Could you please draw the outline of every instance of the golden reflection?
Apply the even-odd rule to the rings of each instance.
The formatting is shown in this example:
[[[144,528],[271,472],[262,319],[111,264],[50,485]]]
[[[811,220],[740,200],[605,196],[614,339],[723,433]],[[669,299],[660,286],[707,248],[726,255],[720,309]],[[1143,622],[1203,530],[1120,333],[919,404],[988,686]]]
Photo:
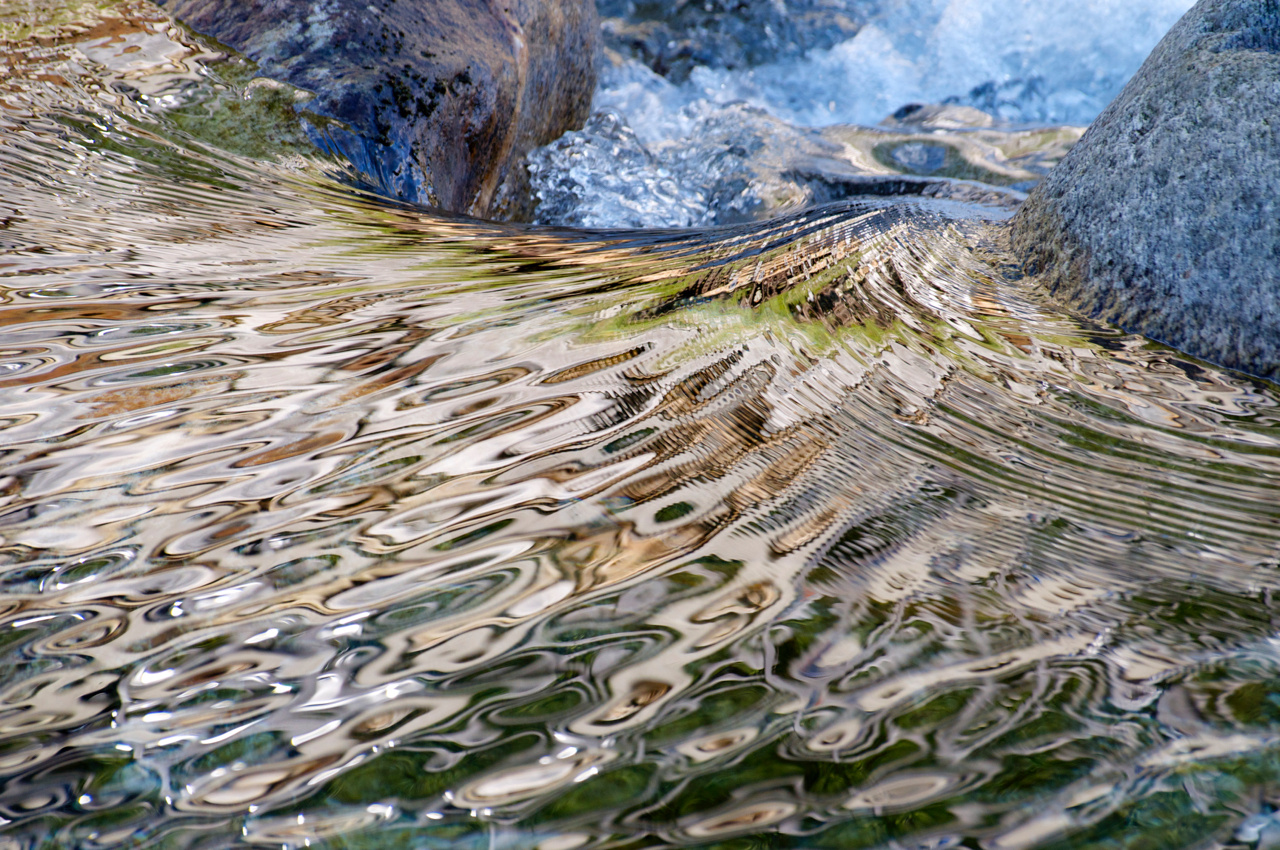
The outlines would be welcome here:
[[[1270,615],[1280,555],[1280,417],[1275,389],[1059,312],[1013,272],[999,227],[955,206],[853,202],[704,234],[578,234],[441,218],[381,201],[330,179],[322,161],[260,162],[185,140],[125,92],[103,100],[65,63],[71,48],[37,33],[5,55],[62,69],[6,88],[0,119],[0,388],[0,632],[9,672],[0,682],[0,815],[25,830],[53,811],[73,825],[91,813],[67,787],[118,772],[122,797],[196,830],[235,823],[251,841],[293,843],[394,825],[495,828],[542,811],[556,834],[521,835],[531,847],[585,847],[616,833],[681,841],[788,830],[947,805],[1033,751],[1080,776],[1035,791],[1058,808],[1029,820],[989,802],[991,846],[1028,846],[1075,824],[1067,803],[1138,764],[1159,775],[1273,746],[1265,733],[1224,733],[1192,716],[1262,717],[1258,689],[1275,662]],[[187,37],[126,16],[117,31],[63,34],[161,61],[109,73],[187,91]],[[408,792],[351,806],[358,789],[378,775],[402,776]],[[594,821],[564,811],[608,790],[621,803]],[[757,778],[713,800],[692,793],[740,773]],[[1215,662],[1224,682],[1195,679]]]

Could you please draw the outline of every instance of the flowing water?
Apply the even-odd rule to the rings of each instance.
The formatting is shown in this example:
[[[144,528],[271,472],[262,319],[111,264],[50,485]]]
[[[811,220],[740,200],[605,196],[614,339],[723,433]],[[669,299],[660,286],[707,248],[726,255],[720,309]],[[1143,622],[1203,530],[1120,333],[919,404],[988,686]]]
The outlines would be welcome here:
[[[1000,210],[934,200],[852,201],[726,229],[632,232],[526,229],[432,216],[353,189],[337,164],[298,154],[287,120],[269,140],[239,133],[292,103],[294,93],[256,84],[138,3],[55,34],[12,20],[0,106],[0,847],[765,848],[1280,847],[1280,664],[1280,394],[1273,385],[1224,371],[1053,307],[1003,250]]]
[[[969,178],[1000,186],[1034,183],[1063,151],[1052,151],[1047,129],[1073,143],[1083,128],[1052,125],[1087,125],[1116,95],[1162,36],[1192,4],[1191,0],[1080,0],[1049,2],[1020,0],[706,0],[598,0],[605,20],[607,50],[592,119],[583,130],[570,133],[533,155],[533,185],[541,201],[537,220],[546,224],[603,227],[691,227],[765,217],[782,208],[831,199],[793,185],[786,172],[896,171]],[[709,43],[723,47],[729,67],[696,64],[683,79],[651,54],[667,49],[649,17],[698,18],[697,8],[724,10],[719,19],[708,13],[689,39],[700,54]],[[986,115],[953,113],[895,151],[893,132],[878,124],[914,103],[981,108]],[[861,24],[854,35],[828,47],[816,46],[828,38]],[[826,29],[807,23],[814,9],[826,9]],[[1000,122],[1003,126],[975,133],[983,122]],[[770,61],[744,65],[742,54]]]

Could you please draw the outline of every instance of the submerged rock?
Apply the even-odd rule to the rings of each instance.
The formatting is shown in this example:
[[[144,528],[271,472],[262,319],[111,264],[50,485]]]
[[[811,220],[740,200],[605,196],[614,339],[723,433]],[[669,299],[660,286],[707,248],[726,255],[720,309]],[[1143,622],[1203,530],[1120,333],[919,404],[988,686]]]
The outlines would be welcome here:
[[[593,0],[514,0],[501,4],[472,0],[434,0],[428,4],[388,0],[160,0],[167,10],[188,26],[239,51],[259,64],[263,73],[315,94],[307,110],[334,120],[329,126],[313,128],[318,143],[344,156],[391,195],[451,211],[496,218],[527,218],[532,209],[523,156],[586,121],[596,80],[595,60],[598,24]]]
[[[1280,378],[1280,4],[1275,0],[1202,0],[1166,35],[1135,77],[1018,212],[1012,230],[1013,245],[1058,297],[1094,316],[1160,340],[1199,357],[1275,379]]]

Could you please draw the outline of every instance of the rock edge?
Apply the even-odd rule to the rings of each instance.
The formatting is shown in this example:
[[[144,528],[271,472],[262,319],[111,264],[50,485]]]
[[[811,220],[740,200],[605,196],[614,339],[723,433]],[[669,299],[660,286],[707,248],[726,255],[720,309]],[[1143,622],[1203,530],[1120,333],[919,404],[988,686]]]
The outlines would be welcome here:
[[[1213,362],[1280,380],[1280,0],[1201,0],[1162,40],[1133,79],[1044,182],[1036,188],[1015,217],[1011,233],[1013,247],[1056,297],[1080,310]]]
[[[259,65],[262,73],[317,95],[306,108],[337,123],[311,129],[316,143],[348,159],[388,195],[478,217],[522,219],[532,213],[524,155],[586,122],[595,87],[599,24],[593,0],[164,0],[159,0],[169,13],[189,27],[244,54]]]

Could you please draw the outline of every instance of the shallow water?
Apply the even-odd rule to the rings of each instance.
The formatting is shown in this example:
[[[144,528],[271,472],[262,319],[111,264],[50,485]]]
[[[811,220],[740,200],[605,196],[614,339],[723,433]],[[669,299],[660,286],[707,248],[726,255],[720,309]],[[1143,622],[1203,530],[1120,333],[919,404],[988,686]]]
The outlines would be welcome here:
[[[238,109],[271,109],[162,42],[192,44],[140,9],[133,31],[93,60],[97,36],[11,47],[0,113],[0,690],[0,847],[652,847],[939,848],[1279,846],[1280,660],[1272,596],[1280,582],[1280,397],[1275,388],[1061,312],[1016,273],[990,209],[939,202],[845,203],[741,228],[638,233],[532,230],[437,218],[350,189],[332,164],[296,156],[260,158],[232,133]],[[121,66],[133,43],[151,45],[146,73]],[[209,114],[200,142],[183,129],[192,114]]]

